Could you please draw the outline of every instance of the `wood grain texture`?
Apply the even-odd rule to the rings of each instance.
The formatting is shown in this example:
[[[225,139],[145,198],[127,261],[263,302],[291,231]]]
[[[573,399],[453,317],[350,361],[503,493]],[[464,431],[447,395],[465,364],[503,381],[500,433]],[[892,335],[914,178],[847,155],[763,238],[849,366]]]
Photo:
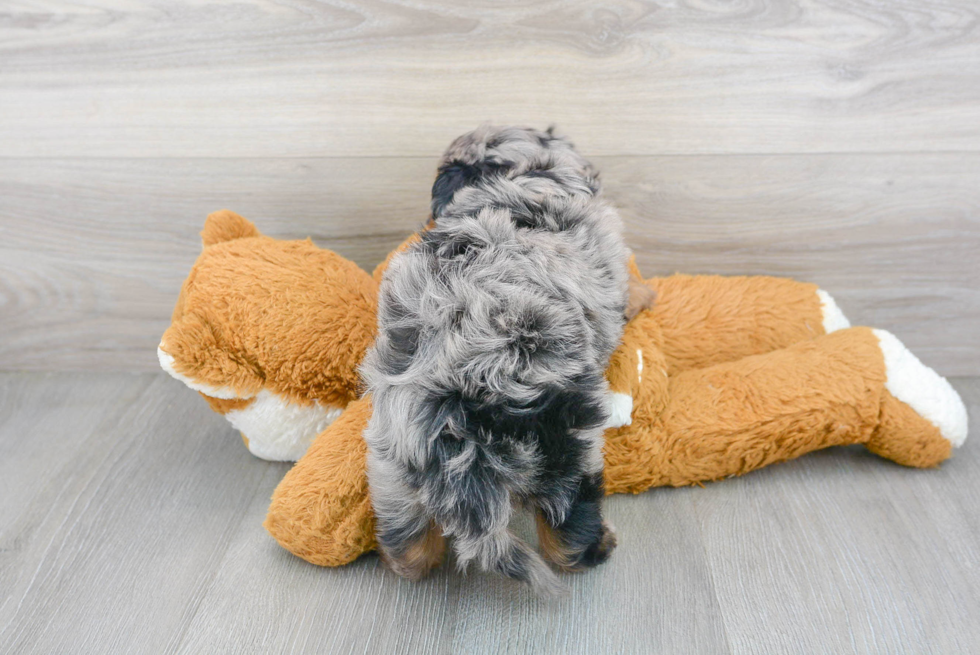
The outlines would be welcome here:
[[[976,375],[980,370],[980,262],[980,247],[980,155],[906,155],[674,157],[655,159],[622,158],[602,163],[608,192],[625,215],[628,243],[635,249],[644,274],[697,273],[776,275],[814,282],[832,294],[852,323],[891,330],[926,363],[949,375]]]
[[[198,234],[207,213],[228,206],[280,239],[307,237],[369,268],[424,220],[436,158],[451,138],[485,120],[543,126],[556,122],[598,164],[645,273],[784,274],[820,283],[854,321],[889,329],[944,375],[980,375],[980,11],[971,1],[871,2],[860,0],[545,0],[488,3],[447,0],[95,0],[79,3],[23,0],[0,8],[0,370],[149,371],[179,287],[200,249]],[[159,373],[0,373],[0,653],[92,652],[777,653],[980,652],[980,492],[978,452],[971,441],[938,471],[910,471],[853,448],[828,451],[701,489],[662,490],[608,501],[622,543],[610,565],[571,579],[573,595],[558,603],[541,603],[504,580],[443,570],[415,586],[395,578],[369,556],[339,570],[318,569],[288,555],[260,528],[270,494],[287,466],[253,459],[227,424],[185,387]],[[968,400],[972,423],[980,422],[980,377],[954,381]]]
[[[720,1],[557,0],[493,3],[446,0],[346,1],[242,0],[237,2],[104,0],[75,4],[22,0],[6,10],[0,29],[0,153],[16,157],[118,156],[143,157],[428,156],[480,121],[562,125],[590,155],[638,154],[955,151],[980,149],[977,109],[980,98],[978,7],[968,0],[872,3],[857,0],[764,0]]]
[[[0,160],[0,369],[155,370],[155,347],[167,324],[178,290],[200,250],[199,231],[208,212],[227,206],[254,220],[265,233],[281,238],[308,237],[369,269],[425,219],[436,156],[429,158],[304,159]],[[833,294],[852,321],[892,330],[928,364],[950,376],[980,373],[980,227],[980,154],[596,157],[608,194],[624,214],[628,239],[645,274],[691,273],[770,274],[817,282]]]
[[[337,570],[313,567],[281,550],[261,527],[270,494],[288,466],[251,458],[229,426],[190,391],[162,374],[76,374],[0,373],[0,653],[270,653],[746,653],[965,653],[980,650],[980,629],[974,619],[980,603],[980,479],[975,475],[980,453],[971,440],[937,471],[904,469],[856,448],[833,449],[702,488],[666,489],[609,498],[606,513],[617,527],[621,543],[610,563],[594,571],[566,578],[573,590],[566,599],[540,602],[511,582],[476,573],[464,577],[446,568],[421,583],[404,582],[383,569],[374,555]],[[953,380],[967,402],[974,426],[980,419],[980,378]],[[529,520],[516,528],[530,534]]]
[[[980,603],[976,578],[965,571],[980,571],[980,552],[977,528],[976,444],[968,444],[937,470],[912,470],[886,462],[859,447],[825,451],[730,482],[708,486],[694,501],[733,653],[827,652],[831,653],[875,652],[957,653],[975,651],[980,645],[980,627],[974,619]],[[967,400],[972,425],[980,418],[980,381],[973,377],[954,384]]]
[[[228,548],[239,555],[226,559],[196,616],[180,652],[189,653],[226,651],[374,653],[483,653],[636,652],[637,645],[650,643],[648,652],[728,652],[720,615],[700,545],[700,535],[689,500],[656,506],[656,524],[650,525],[651,507],[636,504],[633,498],[610,498],[608,513],[622,534],[636,535],[643,543],[621,545],[619,566],[568,578],[573,593],[564,601],[544,603],[509,581],[472,573],[465,578],[447,566],[419,584],[403,581],[380,566],[378,557],[368,556],[348,566],[328,571],[310,566],[279,549],[263,531],[253,530],[265,517],[267,494],[256,497],[253,513]],[[641,553],[655,551],[686,552],[687,556],[649,559]],[[631,606],[626,612],[616,598],[629,598]],[[275,615],[273,622],[255,619]]]
[[[230,529],[237,527],[256,487],[270,467],[235,448],[221,448],[221,418],[174,392],[168,381],[158,376],[75,377],[25,375],[0,378],[3,418],[0,434],[0,479],[10,481],[12,492],[0,502],[5,519],[0,527],[0,652],[23,653],[163,652],[182,632],[219,561],[226,556]]]

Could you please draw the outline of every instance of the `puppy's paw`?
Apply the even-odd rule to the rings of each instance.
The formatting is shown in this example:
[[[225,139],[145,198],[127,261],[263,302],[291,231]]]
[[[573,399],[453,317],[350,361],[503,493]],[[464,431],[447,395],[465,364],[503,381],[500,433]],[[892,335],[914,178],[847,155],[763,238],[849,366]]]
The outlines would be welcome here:
[[[605,520],[602,524],[602,530],[601,534],[597,540],[586,548],[578,562],[572,567],[565,569],[571,571],[581,571],[595,567],[606,562],[611,555],[617,544],[617,539],[615,531]]]

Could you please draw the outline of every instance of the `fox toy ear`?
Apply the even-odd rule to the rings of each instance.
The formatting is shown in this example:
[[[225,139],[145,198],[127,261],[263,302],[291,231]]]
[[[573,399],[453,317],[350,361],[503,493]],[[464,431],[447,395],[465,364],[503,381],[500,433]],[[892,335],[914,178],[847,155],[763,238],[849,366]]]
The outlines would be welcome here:
[[[249,221],[243,217],[229,210],[221,210],[210,214],[207,218],[201,234],[204,247],[210,246],[219,243],[241,238],[262,236],[256,227]]]

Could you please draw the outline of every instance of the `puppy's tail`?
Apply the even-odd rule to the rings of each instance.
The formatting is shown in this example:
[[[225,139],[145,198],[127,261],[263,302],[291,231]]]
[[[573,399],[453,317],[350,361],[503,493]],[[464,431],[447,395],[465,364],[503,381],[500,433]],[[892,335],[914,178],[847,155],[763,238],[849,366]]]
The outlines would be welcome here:
[[[561,582],[554,571],[535,550],[506,530],[458,538],[454,541],[459,568],[464,569],[470,561],[477,560],[484,571],[498,573],[513,579],[529,584],[537,595],[550,597],[566,595],[569,589]]]

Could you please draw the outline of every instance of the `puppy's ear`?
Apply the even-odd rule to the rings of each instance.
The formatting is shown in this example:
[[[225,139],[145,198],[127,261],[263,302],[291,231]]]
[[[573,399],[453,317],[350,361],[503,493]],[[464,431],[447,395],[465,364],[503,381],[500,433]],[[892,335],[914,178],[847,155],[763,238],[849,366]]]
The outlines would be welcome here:
[[[474,166],[457,162],[452,162],[441,166],[438,171],[437,176],[432,188],[431,210],[434,217],[438,216],[451,201],[456,191],[473,183],[479,175],[478,169]]]

